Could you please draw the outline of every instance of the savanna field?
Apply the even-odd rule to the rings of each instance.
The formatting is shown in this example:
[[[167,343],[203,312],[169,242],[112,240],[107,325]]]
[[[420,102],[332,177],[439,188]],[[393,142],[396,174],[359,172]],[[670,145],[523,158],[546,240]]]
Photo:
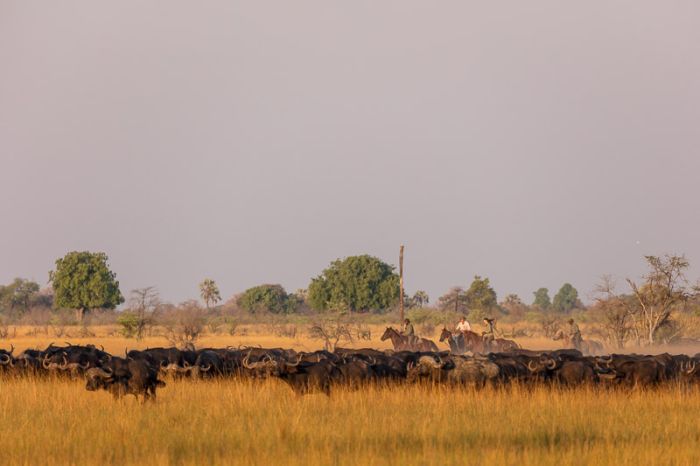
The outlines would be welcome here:
[[[517,386],[476,391],[427,385],[370,387],[359,390],[336,389],[329,398],[321,394],[296,396],[284,382],[236,380],[166,380],[167,386],[158,390],[158,402],[141,405],[131,396],[116,402],[105,391],[87,392],[84,380],[3,378],[0,393],[0,464],[94,465],[99,464],[307,464],[508,464],[531,465],[562,464],[700,464],[700,452],[695,448],[700,438],[700,395],[697,390],[673,386],[644,390],[559,389],[548,387],[529,388]],[[292,347],[309,351],[321,347],[318,340],[269,336],[262,333],[242,337],[214,336],[203,338],[197,346],[254,345]],[[139,342],[97,333],[94,338],[69,340],[74,344],[96,343],[117,356],[126,349],[151,347],[168,344],[156,336]],[[47,346],[52,340],[41,336],[18,336],[2,343],[3,348],[13,343],[18,352],[27,347]],[[554,347],[551,341],[533,339],[518,341],[525,346],[543,349]],[[363,346],[388,347],[375,338]]]

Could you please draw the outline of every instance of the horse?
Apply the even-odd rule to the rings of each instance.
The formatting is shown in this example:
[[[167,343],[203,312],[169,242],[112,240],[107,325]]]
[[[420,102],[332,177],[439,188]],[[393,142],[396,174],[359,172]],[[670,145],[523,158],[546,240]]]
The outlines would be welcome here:
[[[450,353],[460,355],[466,353],[465,346],[465,341],[464,336],[460,331],[456,336],[445,327],[443,327],[440,335],[439,342],[444,342],[446,339],[450,348]]]
[[[551,338],[556,341],[561,340],[565,349],[572,348],[578,349],[585,355],[600,355],[604,353],[604,346],[599,342],[595,340],[581,340],[579,347],[577,348],[569,335],[565,334],[561,329]]]
[[[457,354],[462,354],[468,351],[475,353],[502,352],[510,352],[521,348],[515,341],[499,338],[495,339],[491,342],[487,342],[480,336],[476,333],[471,331],[459,332],[459,335],[455,336],[447,328],[443,328],[440,337],[440,343],[447,339],[452,353]]]
[[[381,338],[381,341],[391,339],[395,351],[407,351],[430,352],[438,352],[439,350],[436,344],[429,339],[417,337],[418,341],[414,344],[409,343],[409,337],[400,334],[398,331],[391,327],[387,327]]]

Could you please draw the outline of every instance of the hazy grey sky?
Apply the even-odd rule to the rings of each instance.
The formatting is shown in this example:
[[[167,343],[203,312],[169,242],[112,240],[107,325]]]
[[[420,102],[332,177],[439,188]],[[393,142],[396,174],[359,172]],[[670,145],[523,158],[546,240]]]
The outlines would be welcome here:
[[[306,286],[332,259],[368,252],[396,265],[399,244],[406,243],[407,290],[426,289],[434,300],[452,285],[467,286],[476,273],[490,278],[500,297],[514,291],[530,302],[533,290],[543,285],[554,290],[568,280],[586,295],[602,275],[636,276],[643,271],[642,254],[685,253],[699,271],[700,189],[700,3],[696,1],[411,1],[117,1],[0,1],[0,284],[22,275],[45,283],[56,258],[71,250],[105,250],[124,290],[155,284],[167,300],[178,301],[198,296],[197,283],[206,276],[217,280],[225,297],[261,282],[280,283],[291,290]]]

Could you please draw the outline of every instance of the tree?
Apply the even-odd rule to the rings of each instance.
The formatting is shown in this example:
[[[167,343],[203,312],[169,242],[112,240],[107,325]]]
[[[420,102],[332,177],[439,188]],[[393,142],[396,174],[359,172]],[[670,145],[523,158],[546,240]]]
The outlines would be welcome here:
[[[488,278],[482,278],[479,276],[475,276],[469,288],[465,293],[467,304],[470,309],[477,309],[483,311],[489,311],[497,307],[497,296],[495,290],[490,286],[490,282]]]
[[[278,284],[265,284],[247,289],[239,298],[237,302],[240,307],[251,313],[262,311],[268,311],[277,314],[291,313],[295,311],[297,307],[300,303],[300,299],[294,295],[287,294],[284,288]]]
[[[666,325],[675,309],[685,304],[691,296],[684,273],[689,266],[689,262],[682,256],[674,256],[665,255],[664,257],[650,256],[645,256],[650,271],[643,276],[644,282],[641,286],[628,278],[627,281],[635,298],[636,310],[632,314],[635,318],[637,327],[643,339],[650,345],[654,344],[657,330]]]
[[[626,342],[632,331],[633,321],[632,316],[629,311],[634,305],[632,296],[628,295],[615,295],[614,291],[615,287],[615,283],[610,276],[603,276],[601,282],[595,289],[599,295],[596,299],[596,304],[592,307],[591,312],[600,316],[600,320],[608,342],[620,349],[624,348]]]
[[[221,298],[219,290],[214,280],[206,278],[199,285],[200,291],[200,295],[205,303],[207,310],[209,310],[211,305],[221,301]]]
[[[523,317],[528,310],[528,306],[522,302],[521,298],[516,294],[508,294],[505,298],[501,304],[501,306],[510,316],[515,317]]]
[[[568,313],[577,306],[578,300],[578,292],[571,284],[565,283],[555,296],[552,305],[555,311],[562,313]]]
[[[56,260],[56,270],[49,272],[49,279],[52,284],[55,294],[54,307],[75,309],[78,321],[82,322],[83,318],[90,310],[99,308],[112,309],[125,301],[119,289],[119,283],[116,279],[116,274],[110,270],[107,264],[108,258],[105,253],[77,252],[73,251]]]
[[[6,286],[0,286],[0,307],[12,310],[19,309],[21,313],[27,312],[31,305],[32,300],[38,295],[40,287],[38,283],[25,279],[19,278],[15,278],[13,282]]]
[[[374,257],[367,255],[361,255],[335,261],[317,277],[312,280],[308,289],[309,305],[316,310],[344,310],[355,311],[386,310],[398,302],[400,290],[399,279],[393,267]]]
[[[650,269],[643,277],[643,281],[640,285],[630,279],[626,280],[631,290],[631,295],[618,295],[614,289],[614,284],[611,279],[605,277],[602,285],[598,287],[598,292],[604,294],[607,300],[615,305],[618,319],[622,319],[622,314],[624,310],[625,325],[637,340],[638,344],[645,343],[652,346],[655,342],[658,330],[675,325],[671,323],[671,317],[673,312],[685,306],[695,290],[689,287],[684,272],[690,266],[684,256],[666,255],[662,257],[654,256],[644,256]]]
[[[455,286],[450,289],[447,293],[438,299],[438,306],[441,310],[448,311],[453,311],[456,313],[466,313],[468,309],[466,296],[463,287]]]
[[[121,313],[117,320],[122,327],[122,334],[128,338],[134,338],[141,340],[146,329],[153,324],[154,319],[154,315],[160,303],[158,292],[154,287],[145,287],[147,288],[136,289],[131,291],[130,304],[130,308]]]
[[[413,296],[410,301],[413,306],[421,308],[429,304],[429,296],[426,292],[422,290],[418,290]]]
[[[548,289],[543,287],[533,293],[535,297],[532,305],[542,310],[548,310],[551,305],[551,300],[549,296]]]

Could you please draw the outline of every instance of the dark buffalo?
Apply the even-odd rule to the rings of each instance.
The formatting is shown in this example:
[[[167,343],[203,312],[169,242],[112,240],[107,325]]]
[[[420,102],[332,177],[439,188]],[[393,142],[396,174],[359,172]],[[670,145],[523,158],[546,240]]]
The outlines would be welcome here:
[[[138,399],[139,395],[143,396],[143,401],[155,400],[157,387],[164,387],[166,383],[158,379],[158,370],[144,360],[125,359],[114,357],[102,368],[91,368],[86,371],[87,382],[85,387],[89,391],[95,391],[99,389],[103,389],[111,393],[116,399],[129,394],[133,395]]]

